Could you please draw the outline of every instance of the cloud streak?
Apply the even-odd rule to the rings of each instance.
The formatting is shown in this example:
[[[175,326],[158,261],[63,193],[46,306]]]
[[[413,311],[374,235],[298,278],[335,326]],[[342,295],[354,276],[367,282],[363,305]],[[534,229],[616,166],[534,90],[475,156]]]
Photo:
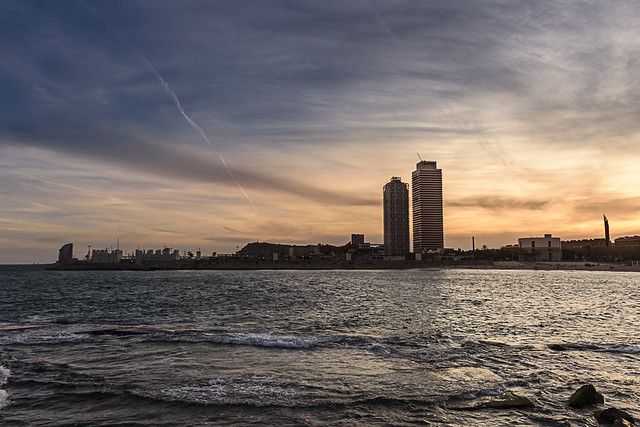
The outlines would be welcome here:
[[[169,177],[196,182],[229,185],[236,184],[229,181],[229,172],[224,168],[216,167],[214,160],[207,157],[206,153],[189,147],[162,144],[113,132],[105,129],[90,135],[86,135],[80,132],[64,132],[46,129],[35,130],[24,126],[12,126],[12,131],[4,134],[4,141],[13,141],[16,146],[31,146],[46,150],[51,150],[50,142],[52,138],[65,141],[65,145],[59,145],[55,148],[57,153],[79,159],[83,158],[116,166],[125,170],[143,171],[161,177]],[[268,173],[262,172],[257,166],[250,169],[235,169],[232,174],[242,180],[251,189],[276,191],[289,194],[321,204],[332,206],[377,206],[380,201],[365,198],[352,194],[326,190],[307,183],[300,183],[294,180],[281,180],[273,177],[273,172]],[[3,126],[5,130],[11,126]]]
[[[548,206],[551,201],[545,200],[518,199],[503,197],[497,197],[491,194],[487,194],[469,198],[449,200],[445,202],[447,207],[451,207],[480,208],[490,210],[498,211],[515,209],[532,210],[541,210]]]

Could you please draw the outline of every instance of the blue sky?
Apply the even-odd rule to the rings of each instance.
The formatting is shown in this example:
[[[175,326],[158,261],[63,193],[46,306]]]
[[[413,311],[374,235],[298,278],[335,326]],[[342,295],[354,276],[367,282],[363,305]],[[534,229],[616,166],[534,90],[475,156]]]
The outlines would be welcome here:
[[[472,240],[493,247],[513,243],[518,237],[551,233],[565,239],[601,236],[603,212],[609,217],[613,237],[639,233],[640,85],[637,75],[640,63],[640,5],[632,1],[341,1],[63,1],[2,1],[0,9],[0,263],[52,261],[62,243],[74,242],[81,257],[85,246],[110,247],[119,239],[125,250],[169,246],[185,250],[228,252],[256,240],[283,243],[346,243],[351,233],[364,233],[370,242],[382,241],[381,188],[394,175],[408,182],[419,155],[443,168],[445,199],[445,245],[469,248]]]

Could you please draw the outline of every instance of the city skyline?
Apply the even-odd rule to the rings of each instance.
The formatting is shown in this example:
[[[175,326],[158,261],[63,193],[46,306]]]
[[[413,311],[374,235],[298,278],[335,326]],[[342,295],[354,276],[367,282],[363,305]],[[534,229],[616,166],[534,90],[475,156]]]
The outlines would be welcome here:
[[[640,6],[631,0],[603,3],[576,0],[544,4],[530,2],[382,1],[366,0],[340,3],[263,1],[255,2],[160,1],[60,2],[7,0],[0,4],[0,183],[0,264],[54,261],[61,245],[73,241],[77,248],[114,246],[118,237],[124,248],[173,246],[227,254],[252,241],[345,244],[352,233],[364,233],[371,242],[383,242],[381,186],[392,176],[408,176],[419,153],[436,160],[444,172],[444,247],[470,249],[473,235],[477,247],[516,244],[518,237],[552,234],[565,240],[602,237],[602,214],[609,218],[611,238],[640,234],[640,170],[640,121],[638,115],[640,44],[637,34]]]

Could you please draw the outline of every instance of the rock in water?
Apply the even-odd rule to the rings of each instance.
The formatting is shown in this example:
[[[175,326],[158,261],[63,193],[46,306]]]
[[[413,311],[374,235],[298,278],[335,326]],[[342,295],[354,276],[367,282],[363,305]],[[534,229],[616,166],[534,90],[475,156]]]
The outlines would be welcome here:
[[[613,423],[612,427],[635,427],[635,424],[625,419],[618,419]]]
[[[561,344],[550,344],[549,343],[548,348],[555,351],[565,351],[569,349],[565,346]]]
[[[531,400],[525,397],[520,396],[508,391],[498,396],[478,398],[469,402],[448,405],[449,409],[460,410],[475,410],[488,408],[497,409],[524,408],[533,407],[534,405]]]
[[[600,411],[595,411],[594,414],[598,422],[602,424],[613,424],[619,421],[624,425],[624,421],[627,421],[631,426],[635,426],[635,421],[631,415],[623,411],[616,408],[610,408]]]
[[[602,394],[596,391],[595,386],[588,384],[581,387],[576,391],[573,394],[568,401],[568,406],[575,408],[581,408],[586,406],[595,404],[600,403],[604,403],[604,398]]]

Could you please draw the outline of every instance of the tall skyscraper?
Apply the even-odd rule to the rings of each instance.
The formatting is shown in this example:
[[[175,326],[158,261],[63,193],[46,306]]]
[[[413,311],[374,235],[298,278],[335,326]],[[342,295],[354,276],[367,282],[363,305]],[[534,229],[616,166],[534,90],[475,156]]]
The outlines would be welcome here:
[[[403,255],[409,253],[410,249],[409,230],[409,195],[408,184],[401,182],[400,177],[392,177],[390,181],[384,185],[383,190],[384,242],[385,252],[390,255]]]
[[[437,169],[435,161],[420,161],[412,175],[413,234],[413,251],[417,253],[427,250],[436,250],[444,247],[443,212],[442,169]]]

